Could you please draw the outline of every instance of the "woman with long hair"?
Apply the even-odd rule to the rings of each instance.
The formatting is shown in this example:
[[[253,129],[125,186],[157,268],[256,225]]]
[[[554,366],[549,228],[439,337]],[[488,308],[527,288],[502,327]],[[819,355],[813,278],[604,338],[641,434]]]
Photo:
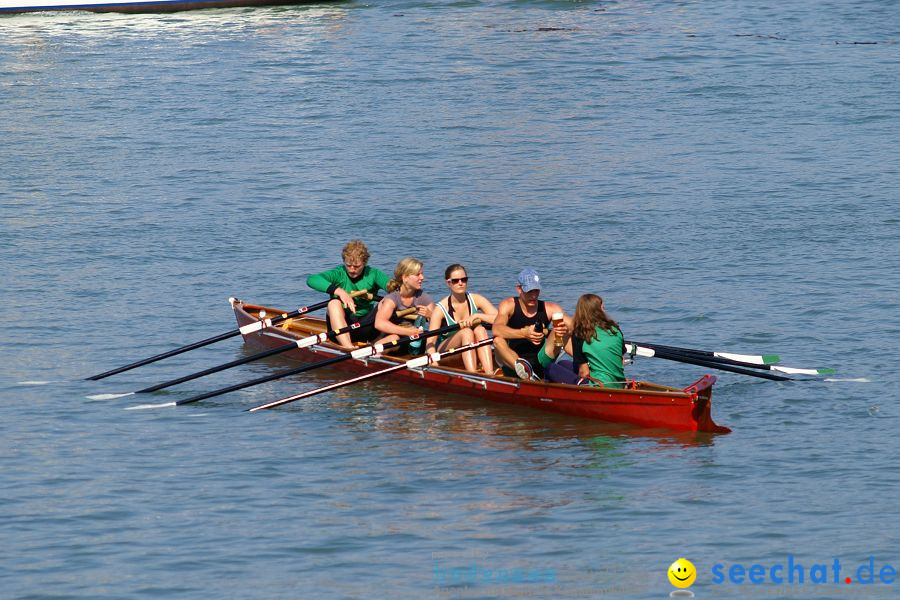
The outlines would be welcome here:
[[[422,288],[425,277],[422,261],[411,257],[406,257],[399,261],[395,269],[393,277],[389,281],[386,288],[387,294],[378,305],[374,325],[383,335],[379,342],[391,342],[402,336],[414,335],[421,332],[426,319],[431,317],[435,302]],[[421,320],[422,326],[404,323],[401,318],[396,317],[396,311],[414,307],[420,318],[416,320],[418,324]],[[416,340],[420,343],[410,351],[421,351],[421,340]]]
[[[605,311],[602,298],[594,294],[584,294],[578,300],[573,320],[573,334],[572,343],[575,372],[582,378],[601,384],[605,387],[622,388],[625,381],[623,356],[625,352],[624,337],[618,324]]]
[[[468,344],[488,339],[489,335],[483,324],[472,328],[472,320],[477,318],[486,323],[493,323],[497,313],[496,308],[485,296],[468,292],[468,276],[465,267],[459,264],[451,264],[445,271],[445,282],[451,293],[436,304],[437,309],[432,312],[429,324],[429,330],[434,330],[446,325],[460,324],[460,329],[454,332],[427,339],[427,353],[443,352]],[[478,371],[479,360],[484,373],[492,375],[494,371],[492,349],[488,346],[483,346],[475,350],[466,351],[462,355],[463,365],[467,371],[474,373]]]

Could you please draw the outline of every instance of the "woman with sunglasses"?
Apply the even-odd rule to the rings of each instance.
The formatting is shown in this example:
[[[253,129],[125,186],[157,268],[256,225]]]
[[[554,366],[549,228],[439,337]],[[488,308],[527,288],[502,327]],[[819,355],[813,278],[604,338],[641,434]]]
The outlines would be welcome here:
[[[436,351],[443,352],[468,344],[488,339],[489,335],[485,327],[481,325],[471,328],[472,319],[477,318],[486,323],[493,323],[497,313],[496,307],[482,295],[468,292],[468,277],[465,268],[459,264],[451,264],[445,271],[445,281],[451,293],[436,304],[429,323],[429,330],[435,330],[447,325],[460,324],[460,330],[428,339],[427,352],[432,353]],[[462,353],[463,364],[466,370],[473,373],[478,372],[479,360],[484,373],[491,375],[494,371],[492,350],[490,346],[483,346],[477,349]]]

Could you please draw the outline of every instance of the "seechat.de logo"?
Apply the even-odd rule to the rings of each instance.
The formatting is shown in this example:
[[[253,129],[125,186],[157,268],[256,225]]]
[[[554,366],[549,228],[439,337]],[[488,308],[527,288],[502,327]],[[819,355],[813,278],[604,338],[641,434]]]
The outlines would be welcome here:
[[[839,559],[835,558],[832,564],[814,564],[807,570],[803,564],[795,561],[793,555],[789,555],[786,563],[778,563],[767,567],[757,563],[747,567],[742,564],[733,564],[725,573],[723,564],[717,564],[712,567],[712,582],[717,585],[727,581],[733,584],[764,584],[768,583],[781,584],[785,583],[794,584],[810,583],[815,584],[839,583],[850,584],[854,582],[864,584],[880,583],[889,585],[895,581],[896,569],[888,563],[876,569],[876,561],[874,556],[870,556],[868,563],[864,563],[854,570],[847,570],[842,577],[842,566]],[[855,580],[851,575],[855,574]]]

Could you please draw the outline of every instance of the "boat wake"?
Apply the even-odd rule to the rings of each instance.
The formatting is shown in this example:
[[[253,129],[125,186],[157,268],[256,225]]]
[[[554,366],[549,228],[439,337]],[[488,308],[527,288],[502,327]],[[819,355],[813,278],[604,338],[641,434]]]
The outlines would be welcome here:
[[[46,385],[56,383],[64,383],[64,381],[51,381],[31,380],[23,381],[17,382],[17,385]]]
[[[854,382],[867,383],[871,382],[871,380],[862,376],[861,378],[827,378],[823,380],[826,382]]]

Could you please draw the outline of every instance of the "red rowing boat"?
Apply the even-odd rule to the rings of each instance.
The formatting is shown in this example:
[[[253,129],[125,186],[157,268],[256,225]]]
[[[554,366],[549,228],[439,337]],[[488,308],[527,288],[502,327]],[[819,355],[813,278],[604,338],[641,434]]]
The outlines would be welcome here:
[[[711,416],[711,398],[715,377],[708,374],[682,389],[641,381],[630,381],[627,389],[600,388],[528,381],[499,376],[488,376],[441,364],[427,367],[398,370],[389,376],[408,382],[448,392],[480,397],[497,402],[522,405],[541,410],[617,423],[633,424],[641,427],[716,433],[729,433],[730,429],[715,423]],[[242,336],[248,344],[265,348],[273,348],[325,331],[325,320],[302,315]],[[333,367],[355,373],[365,373],[380,370],[407,361],[411,356],[383,356],[339,362]],[[259,313],[262,309],[270,317],[288,312],[274,308],[246,303],[233,299],[232,305],[239,327],[260,321]],[[328,343],[290,350],[286,355],[307,362],[344,354],[344,350]]]

